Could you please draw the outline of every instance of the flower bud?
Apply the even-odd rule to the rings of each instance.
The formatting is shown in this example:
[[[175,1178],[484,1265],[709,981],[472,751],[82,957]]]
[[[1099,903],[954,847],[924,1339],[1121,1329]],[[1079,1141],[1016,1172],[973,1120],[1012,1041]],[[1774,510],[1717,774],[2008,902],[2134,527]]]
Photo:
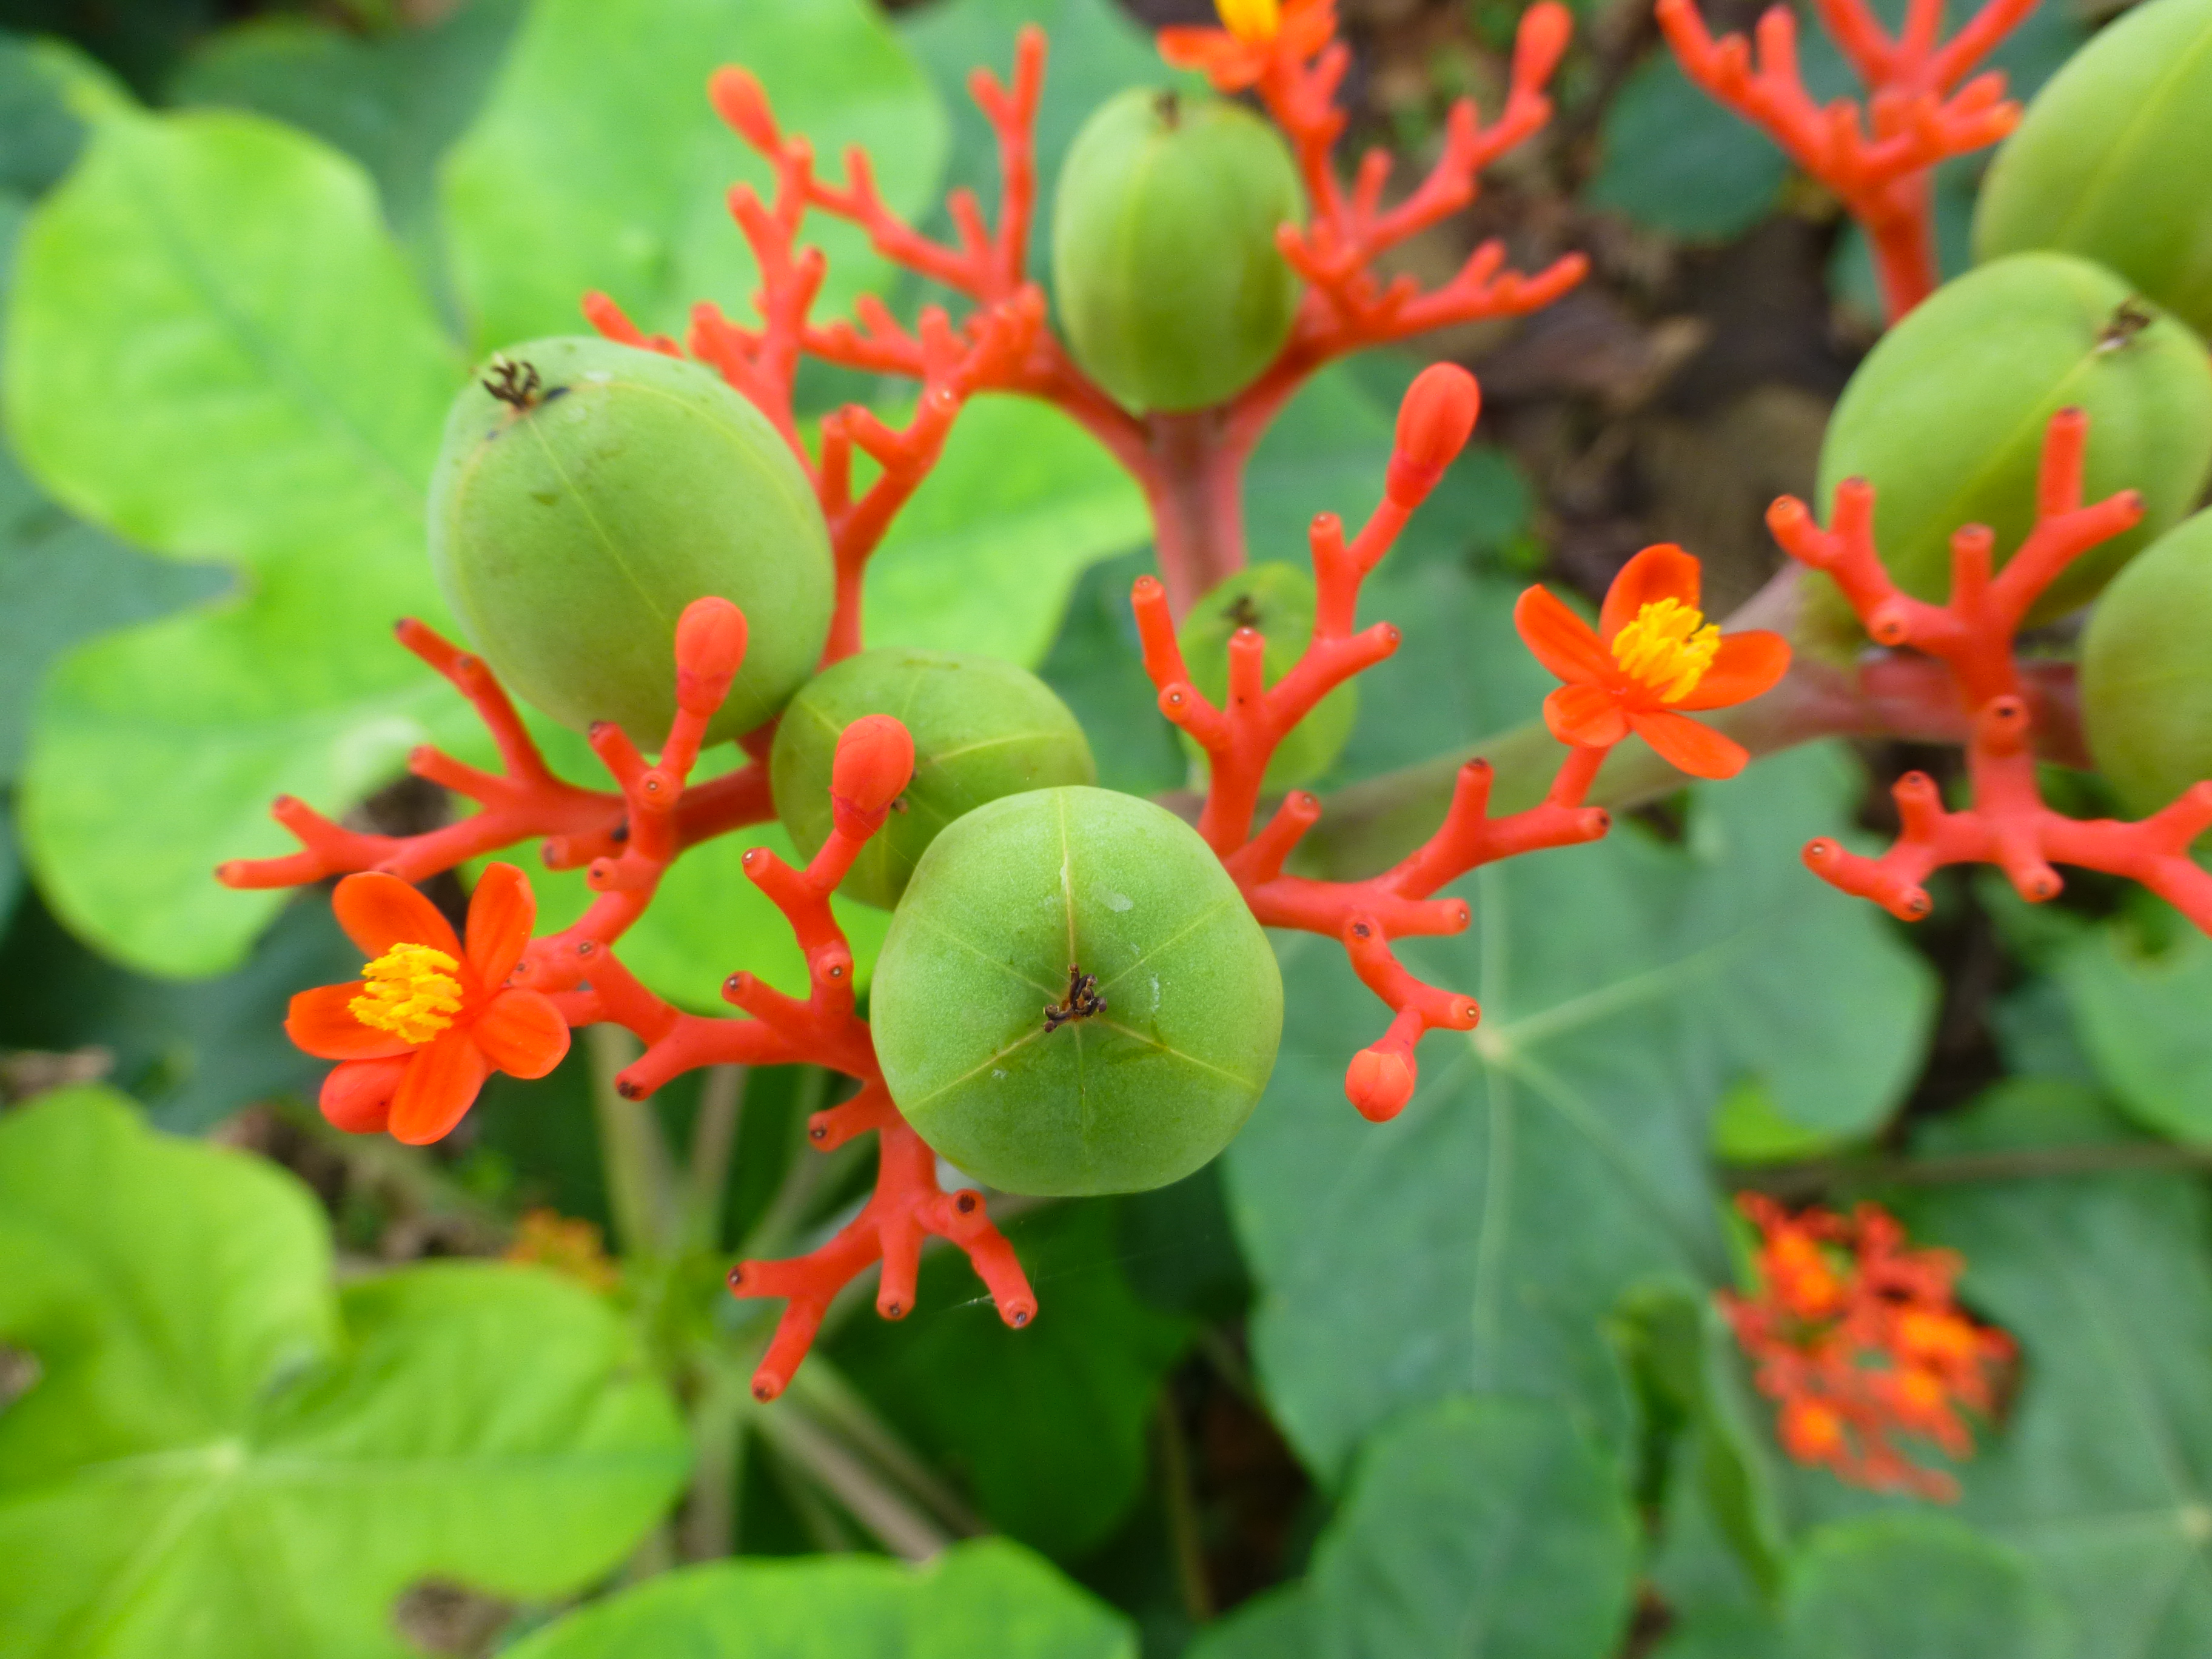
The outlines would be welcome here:
[[[1390,499],[1402,507],[1411,507],[1426,497],[1468,442],[1480,409],[1480,388],[1473,374],[1454,364],[1438,363],[1424,371],[1413,383],[1401,403],[1397,422],[1395,452],[1389,467],[1386,489]]]
[[[888,714],[866,714],[847,727],[838,741],[832,770],[831,792],[833,799],[866,815],[884,812],[906,786],[913,771],[915,755],[913,738],[902,723]]]
[[[1346,1094],[1356,1109],[1370,1121],[1382,1121],[1395,1117],[1410,1100],[1416,1085],[1416,1070],[1402,1053],[1379,1046],[1362,1050],[1354,1055],[1346,1073]]]

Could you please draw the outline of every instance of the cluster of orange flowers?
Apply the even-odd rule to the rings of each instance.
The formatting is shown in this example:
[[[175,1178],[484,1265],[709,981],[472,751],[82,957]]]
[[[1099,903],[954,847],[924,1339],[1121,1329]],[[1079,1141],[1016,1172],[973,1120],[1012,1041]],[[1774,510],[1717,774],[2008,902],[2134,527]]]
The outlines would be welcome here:
[[[1911,1248],[1896,1218],[1863,1202],[1848,1217],[1815,1207],[1793,1214],[1765,1196],[1744,1194],[1738,1207],[1761,1231],[1753,1296],[1723,1293],[1720,1301],[1741,1346],[1754,1362],[1756,1386],[1781,1406],[1778,1435],[1788,1453],[1804,1464],[1826,1466],[1852,1484],[1952,1501],[1958,1489],[1951,1476],[1912,1464],[1892,1441],[1899,1433],[1930,1439],[1954,1460],[1971,1455],[1973,1442],[1960,1411],[1991,1415],[1996,1382],[2015,1357],[2015,1346],[2003,1332],[1978,1323],[1957,1307],[1953,1286],[1963,1263],[1948,1250]]]

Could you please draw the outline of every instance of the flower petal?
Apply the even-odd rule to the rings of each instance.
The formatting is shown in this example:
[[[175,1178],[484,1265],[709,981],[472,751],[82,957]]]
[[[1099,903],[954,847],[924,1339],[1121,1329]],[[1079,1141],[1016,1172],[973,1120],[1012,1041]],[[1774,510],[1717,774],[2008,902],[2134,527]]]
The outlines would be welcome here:
[[[412,1047],[403,1036],[362,1024],[350,1011],[350,1002],[363,993],[362,981],[320,987],[295,994],[290,1000],[285,1026],[287,1035],[303,1051],[319,1058],[338,1060],[362,1060],[407,1054]]]
[[[1707,726],[1668,710],[1631,714],[1628,722],[1662,758],[1680,770],[1696,777],[1717,781],[1733,776],[1748,762],[1748,753],[1741,744]]]
[[[1747,702],[1770,690],[1789,669],[1792,648],[1783,635],[1762,629],[1724,635],[1715,659],[1692,693],[1669,706],[1680,710],[1714,709]]]
[[[495,991],[507,981],[530,939],[537,915],[534,894],[525,874],[514,866],[495,862],[486,866],[472,894],[467,917],[465,958],[485,991]]]
[[[350,1061],[336,1066],[325,1078],[319,1096],[319,1107],[328,1121],[351,1134],[381,1133],[387,1124],[392,1100],[409,1070],[411,1060],[401,1058]]]
[[[1584,685],[1567,685],[1548,695],[1542,708],[1547,726],[1559,741],[1578,747],[1605,747],[1619,742],[1627,735],[1628,722],[1614,697],[1601,689]]]
[[[397,944],[415,943],[429,945],[459,959],[462,951],[451,926],[428,898],[394,875],[373,872],[349,875],[338,884],[331,900],[335,917],[356,945],[372,961]]]
[[[1688,609],[1699,609],[1700,568],[1698,559],[1674,544],[1662,544],[1645,548],[1626,563],[1610,585],[1601,611],[1598,633],[1607,646],[1623,626],[1634,619],[1644,605],[1672,598]]]
[[[471,1107],[491,1070],[490,1062],[466,1030],[458,1029],[444,1033],[414,1055],[392,1103],[390,1129],[395,1139],[409,1144],[421,1145],[436,1141],[452,1130]]]
[[[1515,605],[1514,622],[1527,647],[1547,670],[1566,683],[1587,684],[1601,683],[1611,678],[1615,668],[1609,653],[1589,625],[1549,591],[1539,586],[1527,588]]]
[[[552,1002],[540,993],[525,989],[510,989],[494,996],[471,1025],[470,1033],[496,1069],[519,1078],[535,1079],[549,1074],[567,1054],[570,1040],[569,1028]]]

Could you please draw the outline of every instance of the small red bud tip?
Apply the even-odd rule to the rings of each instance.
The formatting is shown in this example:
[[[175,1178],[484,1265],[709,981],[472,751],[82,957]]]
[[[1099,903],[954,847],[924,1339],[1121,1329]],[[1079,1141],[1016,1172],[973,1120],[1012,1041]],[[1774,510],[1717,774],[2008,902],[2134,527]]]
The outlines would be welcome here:
[[[710,595],[693,601],[683,611],[676,630],[675,652],[678,666],[685,672],[703,677],[718,678],[733,675],[744,661],[749,631],[744,612],[726,599]]]
[[[767,98],[758,82],[744,69],[726,65],[711,75],[708,85],[710,101],[723,121],[758,149],[774,148],[778,140],[777,130]]]
[[[1547,82],[1572,40],[1573,19],[1567,7],[1553,0],[1544,0],[1524,13],[1517,31],[1514,79],[1522,86],[1537,87]]]
[[[1409,506],[1425,497],[1468,441],[1480,411],[1481,394],[1474,376],[1455,364],[1434,364],[1417,377],[1401,403],[1396,428],[1395,448],[1388,472],[1388,494],[1402,506]]]
[[[833,763],[831,793],[860,812],[872,814],[884,811],[906,786],[914,769],[915,752],[912,737],[902,722],[886,714],[870,714],[850,724],[839,738]]]
[[[1374,1122],[1394,1119],[1411,1098],[1417,1081],[1415,1069],[1403,1054],[1370,1048],[1355,1054],[1346,1073],[1346,1094],[1361,1115]]]

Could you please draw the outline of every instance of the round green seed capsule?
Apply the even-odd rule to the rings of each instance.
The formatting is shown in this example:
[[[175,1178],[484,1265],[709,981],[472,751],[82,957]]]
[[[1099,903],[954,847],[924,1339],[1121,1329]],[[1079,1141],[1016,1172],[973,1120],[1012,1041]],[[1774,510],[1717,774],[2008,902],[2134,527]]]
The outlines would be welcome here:
[[[2142,526],[2078,559],[2039,601],[2031,620],[2046,621],[2086,603],[2135,554],[2192,507],[2212,470],[2212,362],[2191,331],[2143,303],[2120,278],[2085,261],[2055,254],[2024,254],[1988,264],[1945,286],[1889,331],[1855,374],[1835,412],[1820,455],[1819,504],[1825,514],[1838,483],[1859,476],[1876,487],[1876,544],[1893,577],[1905,592],[1936,603],[1948,597],[1952,534],[1970,523],[1990,526],[2000,568],[2035,523],[2038,470],[2048,419],[2063,407],[2081,407],[2090,417],[2085,476],[2087,500],[2135,489],[2146,508]]]
[[[1003,797],[959,819],[931,844],[896,913],[875,972],[870,1018],[885,1080],[900,1109],[929,1145],[972,1176],[1009,1192],[1065,1195],[1145,1190],[1179,1180],[1219,1153],[1247,1118],[1269,1077],[1280,1035],[1283,992],[1273,951],[1234,884],[1198,835],[1169,811],[1136,797],[1077,786]]]
[[[1231,576],[1199,600],[1184,620],[1178,640],[1193,686],[1217,707],[1224,705],[1229,686],[1228,644],[1235,632],[1247,626],[1259,630],[1266,641],[1262,657],[1264,683],[1270,687],[1297,663],[1312,638],[1317,596],[1311,575],[1294,564],[1270,562],[1251,565]],[[1322,775],[1342,751],[1358,720],[1358,694],[1356,681],[1347,681],[1324,697],[1279,744],[1265,775],[1265,787],[1286,790]],[[1186,733],[1183,746],[1195,760],[1203,753]]]
[[[847,896],[886,909],[896,905],[925,850],[948,824],[989,800],[1029,790],[1096,781],[1096,769],[1086,738],[1074,716],[1043,682],[1017,665],[988,657],[887,647],[861,653],[839,662],[807,684],[785,710],[771,752],[771,785],[779,817],[802,855],[811,858],[829,838],[832,826],[829,785],[837,738],[851,722],[872,713],[897,717],[913,736],[915,756],[913,778],[840,887]]]
[[[1184,411],[1218,404],[1256,378],[1290,336],[1300,283],[1275,243],[1277,227],[1303,217],[1302,185],[1290,150],[1273,126],[1233,102],[1136,88],[1098,108],[1078,136],[1061,169],[1054,209],[1053,258],[1056,303],[1078,362],[1130,409]]]
[[[1976,252],[1985,259],[2035,248],[2061,251],[2095,260],[2138,286],[2144,295],[2204,335],[2212,336],[2212,0],[2150,0],[2103,27],[2040,91],[1993,163],[1978,200],[1975,225]]]
[[[719,594],[745,612],[750,641],[740,673],[708,734],[714,741],[757,728],[779,709],[811,672],[826,641],[835,586],[826,525],[807,480],[781,438],[750,404],[701,367],[596,338],[563,337],[530,342],[495,356],[453,404],[430,490],[429,551],[442,591],[471,644],[513,692],[577,729],[611,720],[646,750],[658,749],[676,712],[673,642],[677,621],[692,599]]]
[[[2132,811],[2141,816],[2166,805],[2191,785],[2212,775],[2212,511],[2188,519],[2146,550],[2109,587],[2091,615],[2081,653],[2081,691],[2084,731],[2093,757]]]

